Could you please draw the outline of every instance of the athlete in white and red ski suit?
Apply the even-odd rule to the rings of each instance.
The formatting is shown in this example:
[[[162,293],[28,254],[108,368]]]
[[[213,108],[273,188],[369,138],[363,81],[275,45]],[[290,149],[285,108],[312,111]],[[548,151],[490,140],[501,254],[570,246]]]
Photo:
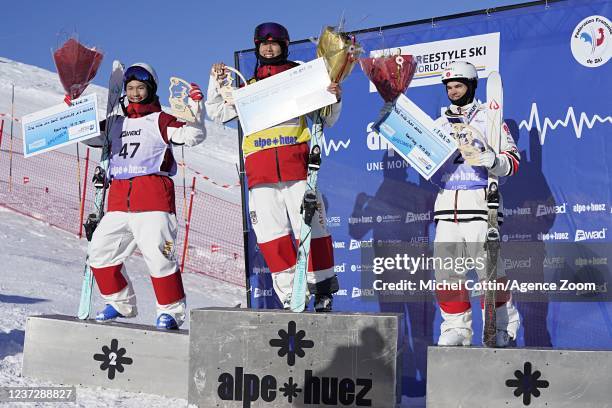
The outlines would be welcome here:
[[[478,73],[472,64],[465,62],[454,62],[441,75],[452,104],[435,123],[456,137],[472,135],[476,140],[472,143],[485,150],[477,156],[475,165],[468,165],[459,151],[446,162],[431,180],[440,187],[434,206],[434,216],[436,223],[434,254],[435,258],[459,257],[486,260],[484,244],[488,227],[487,183],[489,174],[501,177],[511,176],[518,171],[520,156],[507,126],[503,125],[499,154],[494,153],[491,147],[497,144],[490,139],[487,128],[487,107],[474,101]],[[467,289],[460,290],[438,290],[437,295],[443,321],[438,345],[470,345],[472,337],[472,314]],[[505,346],[516,336],[520,323],[518,311],[513,305],[508,293],[498,293],[496,306],[498,346]],[[436,268],[435,274],[436,282],[465,282],[465,274],[451,270]],[[483,267],[475,267],[480,281],[486,277],[486,261]],[[500,197],[498,220],[503,222],[503,208]],[[498,268],[498,282],[504,279],[503,268]],[[457,123],[464,128],[458,132]]]
[[[307,168],[310,134],[306,116],[301,116],[245,137],[242,145],[248,182],[250,219],[257,237],[258,245],[271,272],[275,292],[285,307],[289,306],[297,254],[295,241],[300,235],[301,219],[300,208],[306,187]],[[334,272],[334,263],[332,241],[326,225],[325,207],[317,191],[317,208],[312,223],[312,238],[307,277],[309,292],[315,296],[315,311],[331,311],[332,296],[338,289],[338,282]],[[289,38],[285,28],[275,23],[263,23],[255,29],[255,41],[258,66],[250,83],[261,80],[299,65],[287,59]],[[226,75],[224,64],[215,64],[211,73],[206,104],[207,113],[211,119],[223,123],[234,119],[237,115],[234,105],[225,103],[218,89],[217,80]],[[323,119],[326,127],[332,126],[338,118],[341,108],[341,103],[332,104],[331,113]],[[341,90],[337,84],[332,84],[329,90],[339,96]]]
[[[125,117],[118,116],[108,131],[111,144],[111,152],[109,168],[110,183],[107,212],[94,232],[89,249],[89,262],[102,296],[108,306],[95,317],[99,321],[111,320],[117,317],[134,317],[137,313],[135,294],[124,267],[124,261],[135,249],[139,249],[149,270],[157,302],[157,327],[167,329],[177,329],[185,319],[185,295],[176,255],[177,222],[176,218],[174,184],[170,177],[176,173],[177,166],[172,153],[172,145],[193,146],[203,141],[206,135],[202,114],[202,94],[197,85],[192,84],[190,103],[200,121],[194,124],[187,124],[162,111],[156,92],[158,80],[153,69],[145,63],[137,63],[128,68],[124,76],[124,85],[127,89],[129,103],[124,109]],[[131,87],[145,84],[147,90],[141,95],[131,96]],[[103,139],[88,142],[100,144]]]

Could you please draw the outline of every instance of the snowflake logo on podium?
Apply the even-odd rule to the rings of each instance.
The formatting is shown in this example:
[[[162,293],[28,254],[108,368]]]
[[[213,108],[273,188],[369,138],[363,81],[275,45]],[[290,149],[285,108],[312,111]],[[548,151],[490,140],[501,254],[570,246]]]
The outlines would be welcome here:
[[[284,387],[280,388],[279,389],[280,392],[283,392],[283,396],[287,398],[289,403],[292,403],[293,399],[293,398],[297,398],[302,389],[298,388],[298,384],[293,382],[293,377],[289,377],[288,382],[289,383],[284,383]]]
[[[523,404],[526,406],[530,405],[531,401],[531,396],[538,397],[541,395],[539,388],[548,388],[549,382],[545,380],[540,380],[541,372],[537,370],[532,373],[532,364],[529,362],[525,362],[524,365],[523,372],[517,369],[514,373],[516,379],[509,379],[505,381],[506,387],[515,388],[514,395],[517,397],[523,396]]]
[[[303,340],[306,334],[304,330],[296,331],[296,322],[291,320],[288,324],[288,330],[280,329],[278,332],[280,339],[270,339],[269,344],[273,347],[279,347],[278,354],[281,357],[287,355],[287,364],[291,366],[295,365],[295,359],[296,355],[302,359],[305,355],[304,349],[313,347],[315,343],[311,340]]]
[[[103,371],[108,370],[108,379],[113,380],[115,377],[115,372],[117,371],[121,373],[125,370],[123,365],[131,365],[133,362],[132,358],[125,357],[126,352],[126,348],[119,348],[117,339],[112,339],[110,347],[103,345],[102,350],[103,354],[98,353],[93,355],[93,359],[97,361],[101,361],[100,369]]]

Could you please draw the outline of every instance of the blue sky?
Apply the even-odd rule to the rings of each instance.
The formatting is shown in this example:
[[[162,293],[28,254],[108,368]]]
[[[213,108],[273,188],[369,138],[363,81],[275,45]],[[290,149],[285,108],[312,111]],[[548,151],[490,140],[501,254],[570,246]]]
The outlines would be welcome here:
[[[365,1],[361,0],[257,1],[243,1],[189,0],[185,1],[77,0],[12,0],[3,6],[0,28],[0,56],[55,71],[51,51],[65,40],[67,35],[75,33],[83,43],[103,49],[105,57],[99,72],[93,82],[105,86],[113,58],[128,64],[143,61],[153,65],[160,78],[160,97],[165,101],[168,95],[167,86],[168,78],[174,75],[206,86],[210,67],[213,62],[221,61],[232,64],[234,50],[252,48],[253,27],[264,21],[277,21],[286,26],[295,40],[316,36],[324,25],[336,25],[344,12],[347,30],[355,30],[520,3],[525,1],[497,0],[419,0]]]

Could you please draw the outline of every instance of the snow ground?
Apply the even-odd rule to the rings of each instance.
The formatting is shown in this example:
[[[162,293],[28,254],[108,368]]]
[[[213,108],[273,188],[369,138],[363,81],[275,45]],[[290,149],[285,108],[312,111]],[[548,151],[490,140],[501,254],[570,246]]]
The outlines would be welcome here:
[[[26,319],[29,315],[46,314],[74,315],[78,307],[80,293],[82,270],[86,247],[86,241],[35,220],[4,209],[0,208],[0,386],[40,386],[49,384],[33,379],[21,377],[21,370]],[[164,398],[156,396],[97,388],[79,387],[77,391],[77,407],[179,407],[188,405],[186,400]],[[190,308],[213,306],[233,307],[238,303],[245,303],[244,289],[205,276],[184,274],[184,284]],[[138,298],[139,316],[128,321],[151,325],[154,323],[155,316],[153,291],[146,267],[141,257],[133,256],[128,261],[126,266]],[[59,408],[62,404],[20,404],[20,407],[30,406],[35,407],[51,406]],[[104,305],[96,292],[94,311]],[[189,329],[188,320],[183,327]]]

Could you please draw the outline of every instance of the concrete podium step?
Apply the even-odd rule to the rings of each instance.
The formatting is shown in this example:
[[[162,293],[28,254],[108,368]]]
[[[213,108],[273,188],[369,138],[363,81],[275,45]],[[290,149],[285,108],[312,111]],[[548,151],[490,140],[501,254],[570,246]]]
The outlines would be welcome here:
[[[119,323],[107,323],[101,324],[94,321],[82,321],[74,317],[58,315],[29,316],[26,326],[22,375],[67,385],[99,386],[109,388],[117,388],[128,391],[156,394],[168,397],[187,398],[187,384],[189,339],[188,331],[162,331],[150,326]]]
[[[202,408],[219,407],[356,407],[367,406],[381,408],[394,407],[399,393],[399,377],[401,373],[398,356],[398,338],[399,314],[339,313],[294,313],[276,310],[256,310],[207,308],[191,310],[190,330],[189,403]]]
[[[486,407],[526,407],[567,408],[573,407],[596,408],[611,406],[612,390],[610,376],[612,369],[612,351],[592,351],[545,349],[522,349],[518,348],[498,349],[475,347],[428,347],[427,395],[427,408],[467,407],[471,408]]]

